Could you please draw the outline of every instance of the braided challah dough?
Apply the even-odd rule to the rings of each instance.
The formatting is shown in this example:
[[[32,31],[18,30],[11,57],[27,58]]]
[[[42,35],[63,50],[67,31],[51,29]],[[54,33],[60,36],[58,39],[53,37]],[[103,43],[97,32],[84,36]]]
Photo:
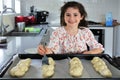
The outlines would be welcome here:
[[[55,67],[55,61],[50,57],[48,57],[48,59],[49,65],[46,64],[42,65],[42,75],[45,79],[46,78],[53,76]]]
[[[26,58],[28,59],[20,60],[17,65],[10,70],[9,74],[13,77],[20,77],[24,76],[26,72],[27,72],[29,68],[31,63],[31,59],[30,58]]]
[[[111,72],[108,68],[104,61],[100,58],[98,57],[94,57],[91,61],[91,62],[93,65],[94,69],[102,75],[102,76],[107,77],[112,77],[112,73]]]
[[[71,76],[76,77],[80,77],[81,76],[83,71],[83,67],[82,63],[79,58],[75,57],[71,59],[70,62],[70,70],[69,68],[70,71],[69,72]]]

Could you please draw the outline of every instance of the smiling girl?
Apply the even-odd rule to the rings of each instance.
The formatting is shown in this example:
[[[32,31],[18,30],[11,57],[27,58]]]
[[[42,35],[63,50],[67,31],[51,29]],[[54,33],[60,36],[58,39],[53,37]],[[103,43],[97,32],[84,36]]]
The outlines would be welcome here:
[[[80,3],[73,1],[69,2],[68,2],[64,4],[61,8],[61,13],[60,17],[61,21],[61,26],[63,27],[59,27],[54,31],[53,31],[51,36],[49,45],[46,47],[45,48],[41,45],[38,46],[38,50],[39,54],[43,55],[46,54],[52,54],[54,52],[55,54],[62,53],[74,53],[91,54],[98,54],[102,53],[104,49],[102,45],[96,41],[96,40],[93,34],[90,30],[91,29],[87,28],[87,23],[85,19],[87,16],[87,14],[85,10],[83,5]],[[87,46],[89,46],[89,49],[91,50],[88,50]]]

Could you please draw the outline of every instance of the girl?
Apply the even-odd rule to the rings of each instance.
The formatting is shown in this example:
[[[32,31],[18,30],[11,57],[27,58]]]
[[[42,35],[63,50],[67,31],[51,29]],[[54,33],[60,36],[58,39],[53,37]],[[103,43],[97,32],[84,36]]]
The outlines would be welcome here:
[[[95,39],[93,34],[89,29],[88,27],[87,29],[87,23],[85,19],[87,16],[87,14],[85,10],[83,5],[80,3],[73,1],[72,1],[70,2],[64,3],[66,4],[61,7],[61,13],[60,17],[61,21],[61,26],[63,27],[59,27],[54,31],[53,32],[51,36],[49,45],[46,47],[45,48],[41,45],[38,46],[38,50],[39,54],[43,55],[46,54],[52,54],[54,52],[55,54],[60,53],[74,53],[91,54],[98,54],[102,53],[104,49],[102,45],[95,40],[97,39]],[[89,46],[89,49],[91,50],[88,50],[87,46]]]

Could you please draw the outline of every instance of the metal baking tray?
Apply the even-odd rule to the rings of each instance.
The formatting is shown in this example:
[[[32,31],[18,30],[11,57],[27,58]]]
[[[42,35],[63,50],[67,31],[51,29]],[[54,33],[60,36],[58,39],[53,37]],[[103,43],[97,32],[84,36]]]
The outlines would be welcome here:
[[[88,54],[89,55],[81,54],[50,54],[52,55],[48,55],[46,56],[51,57],[55,60],[56,64],[55,69],[55,74],[50,78],[48,79],[55,79],[53,80],[60,79],[119,79],[120,77],[120,71],[119,67],[117,67],[118,65],[114,62],[113,61],[111,57],[109,55],[105,54],[90,55]],[[44,79],[41,74],[41,67],[42,63],[41,62],[41,58],[44,57],[38,54],[17,54],[19,55],[15,55],[12,60],[11,59],[6,67],[5,67],[0,76],[2,77],[0,79],[25,79],[23,80],[28,79]],[[19,60],[24,59],[26,58],[31,58],[32,60],[31,66],[30,67],[28,71],[25,75],[24,77],[15,78],[10,76],[9,74],[9,70],[16,65],[19,61]],[[95,71],[91,63],[91,59],[96,56],[97,56],[103,59],[106,63],[108,67],[112,73],[112,78],[105,78]],[[72,78],[69,74],[69,61],[68,57],[70,58],[74,57],[78,57],[82,62],[84,68],[83,73],[83,75],[82,76],[77,78],[73,77]]]

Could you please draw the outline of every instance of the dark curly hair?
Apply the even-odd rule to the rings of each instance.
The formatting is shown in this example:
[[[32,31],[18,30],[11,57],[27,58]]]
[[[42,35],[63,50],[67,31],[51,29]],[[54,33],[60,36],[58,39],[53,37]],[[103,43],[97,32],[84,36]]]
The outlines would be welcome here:
[[[85,10],[84,6],[80,3],[73,1],[69,1],[71,2],[66,2],[61,8],[60,22],[61,26],[66,26],[65,20],[64,19],[64,15],[66,11],[69,7],[77,8],[79,11],[81,15],[82,17],[83,15],[83,18],[80,22],[78,28],[82,27],[81,26],[85,27],[89,27],[87,25],[87,21],[85,19],[87,16],[87,12]]]

